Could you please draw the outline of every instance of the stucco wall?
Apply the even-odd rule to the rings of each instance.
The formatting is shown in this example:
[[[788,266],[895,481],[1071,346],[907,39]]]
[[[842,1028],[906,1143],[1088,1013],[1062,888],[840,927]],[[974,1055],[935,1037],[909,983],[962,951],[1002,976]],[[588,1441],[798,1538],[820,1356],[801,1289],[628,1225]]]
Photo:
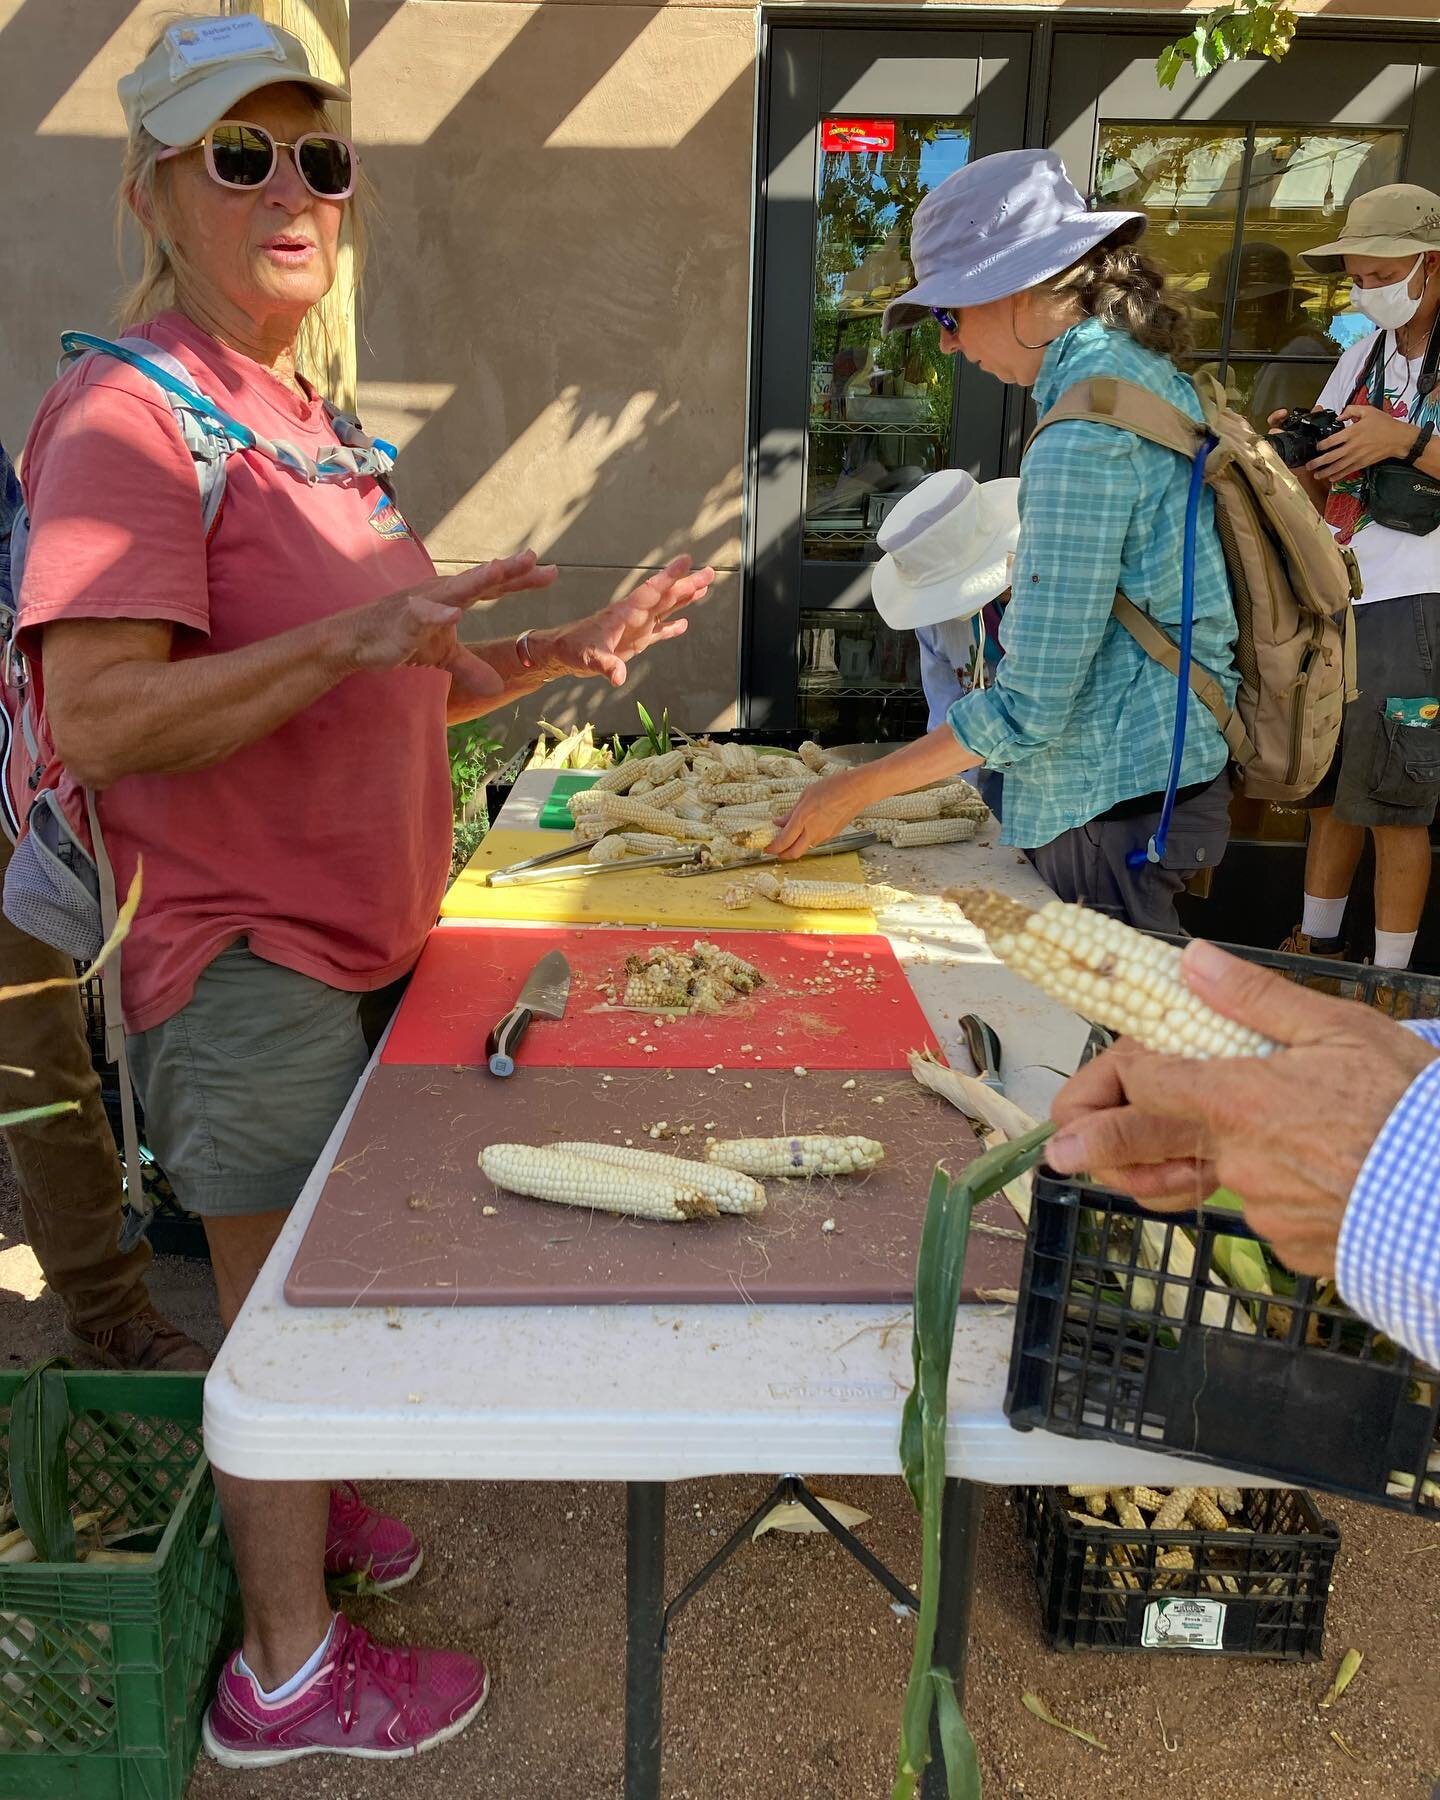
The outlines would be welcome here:
[[[638,665],[631,689],[695,727],[729,721],[736,687],[756,16],[753,0],[544,0],[352,0],[354,128],[385,209],[362,310],[361,401],[368,420],[403,443],[402,500],[443,567],[528,544],[563,567],[562,584],[540,600],[512,599],[473,624],[477,633],[508,633],[595,606],[682,548],[714,562],[722,576],[689,635]],[[51,372],[60,327],[104,325],[117,287],[110,225],[122,127],[113,87],[177,0],[0,0],[0,166],[8,172],[0,288],[0,440],[18,445]],[[630,698],[580,683],[543,699],[552,717],[601,699],[601,721],[632,721]],[[1434,0],[1313,0],[1314,11],[1434,19]],[[1114,10],[1160,10],[1140,0]],[[511,728],[534,719],[530,702]]]

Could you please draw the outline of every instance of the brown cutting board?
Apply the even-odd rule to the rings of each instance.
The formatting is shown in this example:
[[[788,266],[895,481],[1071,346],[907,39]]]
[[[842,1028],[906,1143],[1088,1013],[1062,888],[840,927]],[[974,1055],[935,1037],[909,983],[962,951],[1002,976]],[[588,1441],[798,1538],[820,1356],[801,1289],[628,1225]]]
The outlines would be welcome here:
[[[503,1082],[480,1070],[381,1066],[373,1071],[286,1281],[286,1298],[294,1305],[483,1305],[613,1303],[905,1303],[909,1298],[932,1171],[938,1159],[957,1171],[980,1149],[963,1116],[902,1073],[859,1070],[759,1071],[525,1069]],[[621,1218],[498,1192],[477,1167],[480,1148],[497,1140],[544,1144],[559,1139],[622,1142],[700,1157],[705,1138],[816,1132],[862,1132],[886,1144],[886,1161],[862,1178],[767,1183],[769,1203],[763,1215],[678,1225]],[[1018,1280],[1021,1247],[1014,1212],[998,1197],[980,1210],[966,1271],[965,1298],[1011,1297]],[[651,1142],[647,1129],[662,1122],[676,1136]]]

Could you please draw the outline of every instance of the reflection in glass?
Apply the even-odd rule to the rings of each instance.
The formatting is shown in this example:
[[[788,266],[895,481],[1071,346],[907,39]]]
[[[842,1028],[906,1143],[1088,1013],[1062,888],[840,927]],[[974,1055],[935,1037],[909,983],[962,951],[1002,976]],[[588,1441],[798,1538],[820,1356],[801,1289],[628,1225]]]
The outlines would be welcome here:
[[[915,734],[924,730],[927,711],[920,682],[919,647],[913,632],[892,632],[873,610],[802,610],[800,640],[800,726],[812,735],[826,733],[828,738],[881,738]]]
[[[818,231],[811,351],[810,411],[803,549],[809,559],[851,562],[875,560],[874,535],[901,494],[945,464],[950,437],[955,371],[939,349],[937,328],[930,322],[882,337],[879,325],[885,302],[912,285],[909,244],[912,215],[925,193],[966,162],[971,138],[965,121],[898,118],[893,151],[861,150],[823,153],[818,170]]]
[[[1398,179],[1404,140],[1401,132],[1371,130],[1210,127],[1108,121],[1100,128],[1095,205],[1145,210],[1151,222],[1145,244],[1192,308],[1198,365],[1221,375],[1257,426],[1273,411],[1312,404],[1337,356],[1371,327],[1349,311],[1348,278],[1313,274],[1299,260],[1300,252],[1337,236],[1347,207],[1358,194]]]

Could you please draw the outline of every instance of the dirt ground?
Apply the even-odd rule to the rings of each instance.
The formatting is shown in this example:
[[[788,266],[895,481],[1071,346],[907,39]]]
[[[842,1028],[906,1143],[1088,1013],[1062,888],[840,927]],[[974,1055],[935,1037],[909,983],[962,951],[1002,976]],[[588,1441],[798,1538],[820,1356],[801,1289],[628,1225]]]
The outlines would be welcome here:
[[[1440,1692],[1435,1649],[1440,1611],[1440,1526],[1338,1501],[1322,1503],[1343,1531],[1323,1662],[1302,1667],[1218,1658],[1067,1656],[1048,1651],[1011,1496],[995,1490],[985,1508],[966,1700],[988,1795],[1060,1800],[1103,1791],[1107,1800],[1440,1799]],[[375,1486],[369,1495],[410,1519],[428,1548],[421,1576],[392,1600],[356,1603],[354,1615],[377,1634],[454,1644],[483,1654],[496,1678],[491,1702],[469,1733],[414,1763],[378,1764],[317,1758],[246,1776],[197,1765],[186,1800],[620,1800],[624,1612],[623,1490],[612,1485],[454,1483]],[[676,1624],[667,1665],[664,1800],[871,1800],[886,1795],[913,1633],[882,1591],[828,1539],[771,1536],[742,1551]],[[59,1313],[24,1245],[0,1158],[0,1342],[11,1367],[61,1348]],[[669,1514],[669,1591],[685,1581],[765,1492],[760,1478],[690,1482],[672,1489]],[[901,1482],[813,1473],[814,1488],[872,1513],[859,1535],[906,1581],[919,1575],[917,1526]],[[162,1258],[151,1281],[157,1303],[212,1343],[217,1333],[204,1266]],[[1095,1750],[1034,1719],[1020,1704],[1027,1689],[1107,1747]],[[1332,1711],[1317,1706],[1344,1650],[1364,1651],[1362,1671]]]

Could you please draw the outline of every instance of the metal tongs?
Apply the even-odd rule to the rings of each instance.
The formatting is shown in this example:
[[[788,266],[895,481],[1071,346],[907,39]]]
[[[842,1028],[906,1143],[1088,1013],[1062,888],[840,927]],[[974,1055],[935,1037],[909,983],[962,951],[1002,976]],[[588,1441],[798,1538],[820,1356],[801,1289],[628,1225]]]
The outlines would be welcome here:
[[[707,847],[701,844],[679,847],[676,851],[650,857],[621,859],[613,862],[593,863],[586,860],[562,864],[562,859],[574,856],[577,848],[574,842],[487,874],[486,885],[503,886],[573,879],[582,875],[599,875],[653,868],[670,868],[685,876],[720,874],[776,863],[782,859],[767,853],[759,853],[735,862],[721,864],[706,860]],[[845,834],[806,851],[806,857],[820,857],[864,848],[878,841],[873,831]]]

